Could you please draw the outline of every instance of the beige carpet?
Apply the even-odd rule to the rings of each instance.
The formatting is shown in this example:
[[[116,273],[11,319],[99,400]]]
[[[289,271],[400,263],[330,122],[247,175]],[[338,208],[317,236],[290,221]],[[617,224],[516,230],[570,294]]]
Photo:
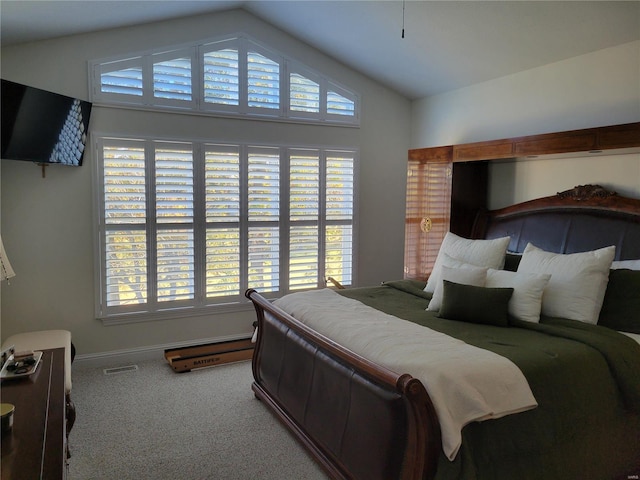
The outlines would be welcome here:
[[[83,367],[81,363],[74,364],[72,397],[76,405],[77,421],[70,435],[71,455],[68,480],[206,480],[210,479],[297,480],[325,480],[329,478],[262,403],[255,398],[250,387],[252,378],[250,362],[231,364],[179,374],[174,372],[165,360],[138,362],[138,370],[105,376],[103,369]]]

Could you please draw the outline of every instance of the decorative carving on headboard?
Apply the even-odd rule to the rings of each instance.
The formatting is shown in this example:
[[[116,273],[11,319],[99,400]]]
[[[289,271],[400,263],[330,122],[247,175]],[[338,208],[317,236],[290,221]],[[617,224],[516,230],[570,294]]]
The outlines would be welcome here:
[[[589,185],[581,185],[565,191],[556,193],[559,198],[570,198],[577,201],[582,201],[594,198],[604,198],[616,196],[618,192],[610,191],[599,185]]]

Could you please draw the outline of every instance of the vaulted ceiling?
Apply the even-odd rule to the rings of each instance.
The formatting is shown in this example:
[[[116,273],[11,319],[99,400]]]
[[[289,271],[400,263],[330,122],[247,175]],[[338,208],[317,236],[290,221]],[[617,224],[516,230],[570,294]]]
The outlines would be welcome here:
[[[252,1],[96,0],[48,0],[44,1],[2,0],[0,4],[1,28],[0,42],[3,47],[14,44],[237,8],[241,8],[411,99],[433,95],[640,39],[640,1],[403,1],[331,0]]]

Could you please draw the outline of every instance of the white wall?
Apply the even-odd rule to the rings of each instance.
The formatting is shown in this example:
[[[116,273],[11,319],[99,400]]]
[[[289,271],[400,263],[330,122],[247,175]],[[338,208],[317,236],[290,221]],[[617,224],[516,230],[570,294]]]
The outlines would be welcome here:
[[[640,121],[640,40],[606,49],[414,102],[412,109],[412,148],[416,148],[464,143],[635,122]],[[583,183],[598,183],[616,190],[622,194],[640,198],[640,154],[560,160],[533,160],[492,164],[490,170],[490,189],[489,208],[496,208],[558,192]]]
[[[145,112],[95,106],[92,113],[90,131],[105,134],[158,134],[202,139],[323,144],[360,147],[360,213],[357,278],[360,285],[370,285],[402,276],[406,153],[409,146],[410,101],[325,56],[243,11],[233,11],[224,13],[2,48],[2,78],[88,100],[87,62],[92,59],[205,39],[242,30],[284,54],[297,59],[361,93],[361,128],[327,127]],[[1,215],[3,239],[17,276],[7,285],[2,285],[2,338],[23,331],[59,328],[70,330],[80,356],[89,357],[108,353],[139,351],[201,339],[228,338],[251,331],[252,313],[226,314],[106,327],[94,317],[94,296],[93,182],[94,155],[89,151],[81,168],[53,166],[47,168],[46,178],[41,178],[40,169],[31,163],[2,160]]]
[[[597,184],[614,191],[621,195],[640,198],[640,153],[621,155],[607,155],[590,158],[549,159],[541,160],[524,160],[494,165],[490,171],[490,208],[499,208],[539,197],[552,195],[578,185]]]

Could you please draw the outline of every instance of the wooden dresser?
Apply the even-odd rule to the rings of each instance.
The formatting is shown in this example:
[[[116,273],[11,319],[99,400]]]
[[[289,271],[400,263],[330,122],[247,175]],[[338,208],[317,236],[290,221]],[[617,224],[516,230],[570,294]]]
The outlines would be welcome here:
[[[15,405],[13,427],[11,431],[2,435],[1,450],[1,478],[5,480],[38,479],[47,480],[64,479],[66,475],[67,448],[66,440],[65,393],[65,375],[64,370],[65,352],[64,348],[44,350],[42,360],[36,372],[27,378],[3,380],[0,392],[2,402]]]

